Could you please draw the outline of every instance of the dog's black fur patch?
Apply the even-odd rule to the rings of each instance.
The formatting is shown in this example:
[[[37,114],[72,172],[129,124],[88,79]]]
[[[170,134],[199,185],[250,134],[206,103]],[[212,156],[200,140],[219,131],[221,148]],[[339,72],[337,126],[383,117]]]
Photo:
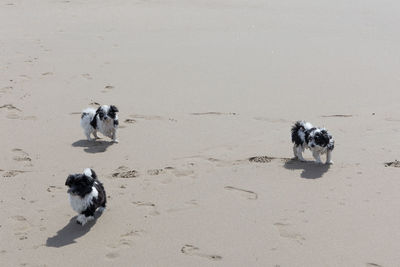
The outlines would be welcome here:
[[[116,106],[112,105],[111,105],[108,112],[108,116],[112,118],[113,119],[115,119],[117,111],[118,113],[119,111],[117,107]]]
[[[96,116],[98,115],[97,112],[90,123],[91,126],[95,129],[97,129],[97,121]]]
[[[298,121],[294,124],[294,125],[291,130],[292,142],[296,144],[298,147],[298,145],[302,145],[304,140],[301,139],[298,133],[299,131],[300,130],[305,131],[305,129],[302,124]]]

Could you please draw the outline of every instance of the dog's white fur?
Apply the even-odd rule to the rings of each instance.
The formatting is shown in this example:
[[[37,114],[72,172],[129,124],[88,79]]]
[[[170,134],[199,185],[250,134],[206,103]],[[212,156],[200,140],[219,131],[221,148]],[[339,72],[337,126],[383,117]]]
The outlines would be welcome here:
[[[115,142],[118,143],[117,136],[117,129],[118,127],[114,125],[114,120],[111,118],[107,118],[106,120],[102,120],[96,116],[97,124],[97,129],[94,128],[90,123],[96,115],[96,109],[92,108],[88,108],[83,111],[80,123],[88,140],[91,141],[99,138],[97,135],[97,131],[110,138]],[[104,105],[101,107],[108,110],[110,106]],[[118,116],[117,113],[115,119],[118,120]],[[94,139],[90,138],[93,133]]]

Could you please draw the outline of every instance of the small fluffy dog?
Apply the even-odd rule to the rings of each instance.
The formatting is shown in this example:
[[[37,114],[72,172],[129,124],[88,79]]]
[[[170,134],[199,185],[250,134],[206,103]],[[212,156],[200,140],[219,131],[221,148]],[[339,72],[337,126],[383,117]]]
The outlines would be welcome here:
[[[84,130],[86,136],[89,141],[94,140],[90,136],[92,133],[96,139],[100,137],[97,136],[97,131],[110,138],[115,142],[118,142],[116,134],[117,129],[119,124],[118,120],[118,116],[117,114],[118,110],[116,106],[112,105],[108,106],[109,105],[102,105],[96,110],[92,108],[88,108],[83,111],[81,117],[81,125]]]
[[[328,132],[325,128],[321,128],[313,127],[311,123],[303,121],[297,121],[294,125],[291,130],[292,141],[294,144],[293,148],[294,156],[300,160],[305,161],[301,153],[304,152],[305,148],[309,148],[312,152],[313,156],[317,163],[322,163],[319,155],[326,153],[327,155],[326,164],[332,164],[333,162],[331,158],[334,147],[334,139]]]
[[[101,182],[97,178],[96,174],[91,168],[86,168],[82,174],[75,174],[69,175],[65,183],[65,185],[69,187],[68,191],[70,204],[75,211],[79,213],[77,218],[77,222],[83,226],[85,224],[89,221],[94,219],[94,214],[97,208],[102,213],[106,206],[106,193],[104,188]]]

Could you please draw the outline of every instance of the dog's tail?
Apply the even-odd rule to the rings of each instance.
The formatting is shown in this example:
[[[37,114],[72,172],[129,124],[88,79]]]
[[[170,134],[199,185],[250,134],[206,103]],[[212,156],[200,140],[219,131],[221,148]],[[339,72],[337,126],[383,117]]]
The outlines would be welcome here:
[[[97,176],[94,170],[90,168],[86,168],[83,173],[87,176],[93,178],[93,179],[97,179]]]
[[[298,121],[292,126],[291,131],[292,142],[297,145],[301,145],[302,144],[304,140],[301,140],[301,138],[299,135],[299,131],[305,132],[306,130],[305,123],[302,121]]]
[[[82,111],[81,115],[81,119],[84,119],[82,118],[87,117],[94,116],[96,112],[95,109],[91,108],[86,108],[86,109]]]

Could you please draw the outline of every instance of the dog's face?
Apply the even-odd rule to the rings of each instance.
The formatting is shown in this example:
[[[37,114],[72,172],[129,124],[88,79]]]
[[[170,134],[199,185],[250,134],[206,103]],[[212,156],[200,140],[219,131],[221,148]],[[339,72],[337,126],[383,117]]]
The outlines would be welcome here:
[[[118,111],[117,107],[113,105],[109,106],[107,105],[103,105],[97,109],[96,114],[98,114],[100,120],[104,122],[108,121],[109,120],[113,120],[117,117],[117,113]]]
[[[321,147],[327,147],[330,142],[330,139],[333,137],[324,129],[315,131],[313,136],[314,144]]]
[[[65,185],[69,187],[68,191],[67,192],[72,195],[76,195],[82,197],[82,199],[86,195],[92,191],[92,187],[94,183],[94,179],[84,174],[72,174],[74,175],[69,175],[65,183]]]

